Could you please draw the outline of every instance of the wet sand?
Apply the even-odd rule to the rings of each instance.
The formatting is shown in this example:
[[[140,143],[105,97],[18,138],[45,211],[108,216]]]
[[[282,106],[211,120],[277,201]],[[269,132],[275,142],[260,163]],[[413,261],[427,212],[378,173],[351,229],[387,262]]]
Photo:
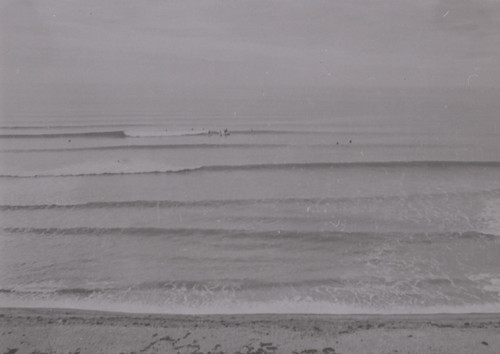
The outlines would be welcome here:
[[[133,314],[75,310],[2,308],[0,312],[0,353],[74,353],[246,353],[420,353],[500,353],[500,314],[416,315],[205,315],[198,316]]]

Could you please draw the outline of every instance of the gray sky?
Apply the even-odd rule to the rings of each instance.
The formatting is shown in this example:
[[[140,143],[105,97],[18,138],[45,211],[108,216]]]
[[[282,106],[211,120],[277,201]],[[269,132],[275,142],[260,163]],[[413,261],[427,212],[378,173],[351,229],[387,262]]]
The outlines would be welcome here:
[[[390,0],[310,1],[288,0],[271,1],[255,0],[239,1],[99,0],[71,1],[49,0],[0,0],[1,8],[1,87],[3,116],[41,114],[120,114],[124,112],[151,114],[188,110],[197,105],[216,113],[230,111],[241,101],[248,101],[245,107],[258,100],[268,102],[263,105],[276,114],[298,95],[303,100],[328,97],[334,92],[364,92],[371,89],[396,89],[437,88],[464,89],[499,88],[500,79],[500,0]]]

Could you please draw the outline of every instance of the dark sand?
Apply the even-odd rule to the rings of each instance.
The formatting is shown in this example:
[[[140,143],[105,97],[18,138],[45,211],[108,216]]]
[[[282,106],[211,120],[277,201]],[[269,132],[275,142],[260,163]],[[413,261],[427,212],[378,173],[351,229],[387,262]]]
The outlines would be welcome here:
[[[418,315],[352,315],[348,316],[330,315],[215,315],[197,316],[130,314],[73,310],[0,308],[0,353],[173,353],[391,353],[500,353],[500,314]]]

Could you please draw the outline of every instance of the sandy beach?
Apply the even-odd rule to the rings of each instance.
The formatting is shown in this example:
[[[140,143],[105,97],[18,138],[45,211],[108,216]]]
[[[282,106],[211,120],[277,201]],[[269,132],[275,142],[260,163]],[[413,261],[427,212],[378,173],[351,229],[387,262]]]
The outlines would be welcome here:
[[[414,315],[263,315],[208,315],[198,316],[130,314],[76,310],[4,308],[0,310],[0,352],[9,354],[20,353],[243,353],[454,353],[500,353],[500,314]]]

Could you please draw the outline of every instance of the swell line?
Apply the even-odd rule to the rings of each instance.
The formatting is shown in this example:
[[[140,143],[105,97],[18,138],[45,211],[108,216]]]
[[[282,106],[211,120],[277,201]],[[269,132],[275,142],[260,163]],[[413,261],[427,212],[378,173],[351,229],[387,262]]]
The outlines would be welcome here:
[[[142,130],[119,130],[117,131],[107,131],[85,132],[63,133],[24,134],[1,134],[0,138],[28,138],[32,139],[41,138],[60,138],[83,137],[103,137],[126,138],[167,138],[185,136],[197,136],[201,135],[210,136],[222,134],[224,132],[217,130],[187,130],[179,131],[157,130],[146,131]],[[329,134],[333,132],[321,131],[314,131],[274,130],[244,129],[242,130],[231,130],[228,134],[245,135],[280,134]]]
[[[232,205],[250,205],[258,203],[276,203],[284,200],[276,199],[268,199],[264,200],[254,199],[235,199],[231,200],[210,200],[188,201],[157,200],[159,201],[149,200],[121,201],[99,202],[93,202],[77,204],[46,204],[24,205],[0,205],[0,211],[32,210],[68,209],[72,210],[79,209],[123,208],[131,208],[135,207],[144,208],[166,208],[189,207],[218,207]],[[307,200],[314,201],[314,199],[291,199],[289,200],[285,200],[285,202],[297,201],[298,202],[304,202]]]
[[[127,137],[124,131],[101,131],[99,132],[92,132],[70,133],[59,133],[37,134],[4,134],[0,135],[0,138],[28,138],[32,139],[41,138],[61,138],[84,137],[102,137],[123,138]]]
[[[234,148],[241,149],[255,149],[278,148],[291,148],[314,149],[339,149],[348,146],[344,144],[276,144],[272,143],[244,144],[237,144],[229,143],[197,144],[176,144],[130,145],[93,146],[81,147],[44,148],[18,149],[10,149],[0,150],[0,152],[11,153],[34,153],[57,152],[95,151],[118,150],[162,150],[185,149],[230,149]],[[369,148],[388,148],[395,147],[402,148],[422,147],[422,144],[356,144],[356,147]],[[426,144],[425,147],[430,148],[440,148],[444,146],[438,144]]]
[[[290,146],[285,144],[233,144],[227,143],[229,144],[175,144],[153,145],[126,145],[108,146],[94,147],[96,146],[88,147],[64,148],[29,149],[18,149],[2,150],[5,152],[54,152],[77,151],[89,151],[112,150],[138,150],[145,149],[143,150],[169,149],[214,149],[237,148],[268,148],[285,147]]]
[[[87,227],[59,228],[21,228],[3,228],[4,231],[13,234],[25,234],[27,233],[39,235],[82,235],[80,236],[89,235],[126,235],[157,236],[188,236],[192,235],[217,236],[226,236],[231,235],[235,236],[252,235],[272,235],[274,232],[277,236],[282,232],[244,230],[212,229],[182,228],[166,228],[144,227],[126,227],[122,228],[116,227],[103,228]],[[298,234],[296,231],[292,234]]]
[[[295,239],[306,242],[312,240],[330,242],[340,241],[345,242],[354,242],[385,239],[387,240],[397,238],[399,242],[409,242],[413,244],[418,242],[429,243],[434,239],[441,242],[443,238],[466,239],[483,239],[497,242],[500,237],[492,234],[475,231],[451,232],[425,233],[404,233],[394,232],[390,233],[370,232],[321,231],[309,232],[278,230],[220,229],[188,228],[123,227],[125,228],[113,227],[106,228],[92,227],[48,228],[24,228],[15,227],[1,229],[11,234],[33,234],[43,236],[99,236],[114,235],[156,237],[188,237],[193,236],[197,238],[202,237],[244,238],[261,239],[280,239],[284,240]]]
[[[88,129],[109,128],[132,127],[155,127],[159,125],[153,123],[149,124],[145,123],[118,123],[114,124],[99,124],[77,125],[24,125],[12,125],[0,126],[0,129],[5,130],[30,130],[53,129]]]
[[[0,205],[0,211],[37,210],[69,210],[123,208],[160,208],[164,209],[171,208],[219,207],[234,206],[245,206],[275,204],[303,204],[308,206],[313,205],[323,205],[333,203],[356,202],[384,201],[426,199],[428,198],[461,196],[468,198],[478,195],[484,195],[490,197],[495,197],[500,195],[500,189],[491,189],[490,190],[459,192],[455,193],[451,192],[420,194],[396,195],[351,197],[335,198],[278,198],[256,199],[214,199],[189,201],[167,200],[143,200],[121,201],[93,202],[74,204],[56,204]]]
[[[214,207],[228,205],[244,205],[257,203],[259,200],[243,200],[212,200],[190,201],[180,201],[160,200],[156,201],[150,200],[121,201],[99,202],[93,202],[77,204],[47,204],[25,205],[0,205],[0,210],[3,211],[28,210],[39,210],[62,209],[89,209],[112,208],[131,208],[135,207],[146,208],[164,208],[187,207],[201,207],[210,206]]]
[[[361,168],[398,168],[402,167],[411,168],[442,168],[465,167],[488,168],[496,168],[500,167],[500,161],[388,161],[386,162],[333,162],[299,163],[267,164],[231,165],[210,165],[188,168],[142,171],[113,171],[93,173],[40,174],[28,175],[0,175],[3,178],[37,178],[60,177],[82,177],[103,176],[168,174],[186,174],[196,172],[223,172],[242,171],[277,170],[322,169]]]

